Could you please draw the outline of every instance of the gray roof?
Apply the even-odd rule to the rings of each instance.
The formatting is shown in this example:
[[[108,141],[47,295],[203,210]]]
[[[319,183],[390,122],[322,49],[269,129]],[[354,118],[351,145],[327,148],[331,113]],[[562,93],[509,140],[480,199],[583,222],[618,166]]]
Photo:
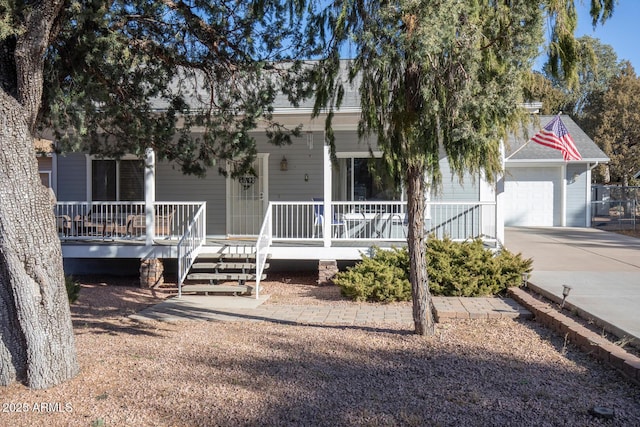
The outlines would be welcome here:
[[[177,76],[173,80],[169,88],[169,92],[176,94],[181,93],[185,101],[192,109],[197,110],[207,109],[209,106],[209,92],[205,83],[204,79],[199,71],[195,71],[188,75],[180,72],[182,79]],[[348,112],[356,110],[360,112],[360,105],[359,88],[360,78],[356,77],[353,83],[348,83],[348,69],[346,60],[341,60],[341,66],[338,79],[342,83],[345,91],[341,107],[336,112]],[[313,110],[314,100],[312,97],[301,101],[296,108],[292,105],[284,94],[278,93],[274,101],[273,106],[276,114],[293,112],[300,113],[309,113]],[[156,110],[165,110],[170,106],[166,99],[158,98],[151,99],[152,108]],[[311,67],[315,61],[308,61],[307,65]],[[287,63],[282,63],[280,67],[287,67]]]
[[[343,99],[340,108],[336,110],[337,112],[354,111],[360,111],[360,96],[359,91],[361,79],[358,75],[355,77],[353,83],[349,83],[348,70],[349,60],[341,59],[338,78],[338,82],[343,85],[344,93]],[[314,105],[314,101],[313,97],[301,101],[297,108],[292,106],[286,96],[280,94],[276,96],[273,106],[276,112],[285,112],[289,110],[295,110],[301,112],[311,111]],[[306,61],[307,66],[313,66],[316,61]]]
[[[551,115],[531,116],[533,117],[528,127],[526,136],[521,133],[509,135],[506,146],[506,154],[507,162],[514,161],[536,161],[563,162],[562,153],[558,150],[547,147],[534,142],[530,138],[534,136],[537,132],[555,117]],[[561,118],[574,141],[578,150],[582,157],[581,161],[570,160],[572,163],[579,162],[606,162],[610,160],[607,156],[568,115],[562,115]]]

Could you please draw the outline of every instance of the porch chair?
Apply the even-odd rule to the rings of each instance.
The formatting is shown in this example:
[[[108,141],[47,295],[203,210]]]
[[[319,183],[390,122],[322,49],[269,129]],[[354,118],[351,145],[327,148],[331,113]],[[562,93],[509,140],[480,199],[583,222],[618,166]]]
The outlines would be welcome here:
[[[312,238],[316,238],[316,230],[321,230],[324,219],[324,204],[313,204],[314,220],[312,234]],[[332,233],[332,237],[341,237],[341,235],[348,238],[348,235],[345,221],[335,218],[335,214],[330,224],[326,224],[330,227],[330,232]],[[325,200],[322,198],[312,198],[312,201],[317,202],[322,202]],[[340,234],[340,228],[342,228],[342,234]],[[320,237],[320,232],[318,232],[317,236]]]
[[[91,219],[91,215],[89,214],[85,216],[79,215],[75,216],[73,221],[74,229],[74,235],[84,237],[95,236],[104,236],[105,232],[105,227],[106,223],[102,222],[95,222]]]
[[[134,237],[140,237],[146,233],[146,214],[141,214],[137,215],[128,215],[126,229],[127,236]],[[169,238],[172,234],[172,224],[174,212],[173,210],[166,215],[155,215],[155,233],[156,237],[160,237]]]
[[[394,228],[400,227],[405,239],[407,238],[408,226],[408,215],[399,213],[392,213],[390,219],[391,221],[389,229],[389,237],[396,237],[392,235]]]
[[[58,233],[66,237],[72,234],[73,223],[69,215],[56,215],[56,222]]]

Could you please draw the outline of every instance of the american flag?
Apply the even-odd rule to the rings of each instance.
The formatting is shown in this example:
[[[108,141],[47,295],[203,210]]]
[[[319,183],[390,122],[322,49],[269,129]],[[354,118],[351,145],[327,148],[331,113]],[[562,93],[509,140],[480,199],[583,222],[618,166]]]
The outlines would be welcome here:
[[[560,115],[557,115],[543,128],[535,135],[532,137],[532,141],[545,146],[556,149],[561,151],[563,156],[564,161],[575,160],[581,160],[582,158],[576,147],[575,143],[564,124],[560,118]]]

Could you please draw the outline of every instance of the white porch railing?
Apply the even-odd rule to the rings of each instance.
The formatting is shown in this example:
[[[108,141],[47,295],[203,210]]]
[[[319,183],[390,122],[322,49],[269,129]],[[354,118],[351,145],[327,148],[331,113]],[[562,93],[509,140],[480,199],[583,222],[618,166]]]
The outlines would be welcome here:
[[[144,240],[146,236],[146,219],[145,202],[141,201],[129,202],[77,202],[58,202],[55,207],[56,222],[59,234],[61,240],[123,239]],[[179,239],[185,232],[188,226],[203,202],[154,202],[155,239]]]
[[[324,215],[324,201],[313,202],[271,202],[270,207],[273,240],[283,242],[301,240],[322,240],[326,233],[330,233],[332,241],[406,241],[408,223],[406,202],[331,202],[331,215]],[[447,236],[454,240],[464,240],[476,238],[482,238],[489,241],[495,241],[497,229],[496,220],[496,202],[429,202],[426,206],[425,219],[425,232],[441,238]]]
[[[426,219],[426,230],[428,234],[432,234],[441,239],[445,237],[458,241],[478,238],[495,243],[497,242],[497,229],[496,202],[431,202],[427,204]]]
[[[259,299],[261,277],[263,273],[268,257],[269,248],[272,243],[272,238],[273,234],[272,229],[272,203],[269,203],[256,244],[256,277],[255,298]]]
[[[191,267],[199,254],[202,247],[206,240],[206,202],[203,201],[190,223],[187,227],[186,231],[177,244],[178,268],[178,297],[181,297],[182,291],[182,285]]]

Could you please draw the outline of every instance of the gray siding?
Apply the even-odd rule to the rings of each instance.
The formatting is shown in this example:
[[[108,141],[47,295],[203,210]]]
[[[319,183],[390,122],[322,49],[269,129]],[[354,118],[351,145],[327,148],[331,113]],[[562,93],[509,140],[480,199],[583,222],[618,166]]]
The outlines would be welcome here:
[[[156,166],[156,201],[207,201],[207,235],[226,235],[226,185],[225,178],[219,175],[216,169],[210,170],[204,179],[182,174],[178,166],[165,162],[159,162]]]
[[[337,153],[344,152],[360,152],[368,154],[370,148],[375,152],[378,148],[376,143],[377,139],[374,135],[366,139],[359,139],[356,131],[338,131],[334,132],[336,149]]]
[[[86,200],[87,189],[86,186],[86,159],[85,154],[75,153],[64,155],[60,155],[56,156],[57,164],[57,199],[60,201],[82,201]]]
[[[313,132],[313,146],[310,150],[307,144],[307,138],[306,134],[299,138],[294,138],[293,144],[281,147],[277,147],[269,143],[263,134],[256,135],[258,151],[262,153],[270,153],[268,161],[269,201],[310,201],[314,197],[323,197],[323,148],[324,144],[322,132]],[[284,156],[287,160],[288,168],[285,172],[280,170],[280,164]]]
[[[433,193],[431,199],[435,201],[475,202],[480,200],[479,182],[477,176],[474,183],[474,181],[469,173],[464,174],[462,184],[458,177],[452,173],[449,163],[447,159],[441,159],[440,165],[442,176],[442,188]]]
[[[585,227],[587,223],[587,196],[586,192],[588,188],[586,166],[583,164],[568,164],[566,174],[567,183],[566,192],[566,226],[573,227]]]
[[[38,167],[38,171],[51,171],[52,169],[52,157],[37,156]]]

